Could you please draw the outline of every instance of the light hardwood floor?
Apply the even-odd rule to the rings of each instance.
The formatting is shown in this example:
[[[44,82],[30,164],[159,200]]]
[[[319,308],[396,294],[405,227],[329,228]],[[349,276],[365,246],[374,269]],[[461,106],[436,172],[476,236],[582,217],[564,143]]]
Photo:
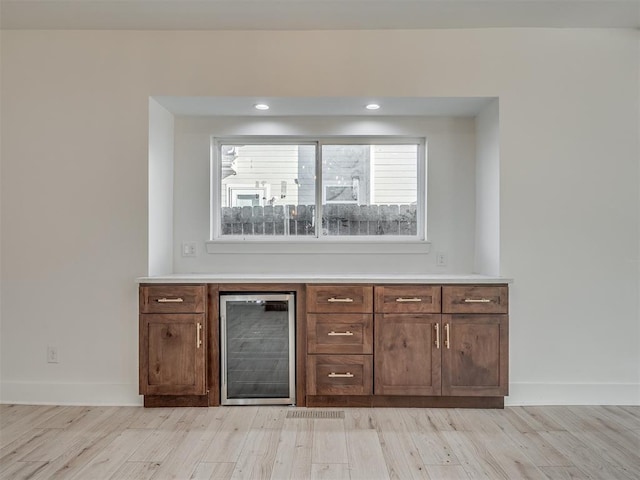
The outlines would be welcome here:
[[[640,479],[640,407],[519,407],[500,410],[416,409],[299,409],[283,407],[242,407],[145,409],[137,407],[81,407],[0,405],[0,479],[115,479],[119,480],[202,479],[364,479],[603,479]],[[311,414],[335,410],[344,411],[344,418],[287,418],[287,412]]]

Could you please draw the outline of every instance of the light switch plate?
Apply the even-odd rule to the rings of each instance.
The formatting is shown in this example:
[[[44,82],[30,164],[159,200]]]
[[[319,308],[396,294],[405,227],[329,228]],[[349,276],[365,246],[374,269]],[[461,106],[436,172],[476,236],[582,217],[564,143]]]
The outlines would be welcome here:
[[[183,242],[182,245],[182,256],[185,257],[193,257],[197,256],[197,242],[193,242],[189,241],[191,242]]]

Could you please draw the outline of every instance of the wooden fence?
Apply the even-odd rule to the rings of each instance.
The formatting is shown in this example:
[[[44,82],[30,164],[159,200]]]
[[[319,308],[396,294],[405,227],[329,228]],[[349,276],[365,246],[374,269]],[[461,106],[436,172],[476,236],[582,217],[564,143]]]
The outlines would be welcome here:
[[[331,236],[340,235],[350,236],[357,235],[417,235],[417,216],[416,205],[368,205],[334,204],[324,206],[322,222],[323,234]],[[222,235],[239,235],[246,236],[253,235],[298,236],[315,235],[315,205],[276,205],[268,206],[222,207]]]

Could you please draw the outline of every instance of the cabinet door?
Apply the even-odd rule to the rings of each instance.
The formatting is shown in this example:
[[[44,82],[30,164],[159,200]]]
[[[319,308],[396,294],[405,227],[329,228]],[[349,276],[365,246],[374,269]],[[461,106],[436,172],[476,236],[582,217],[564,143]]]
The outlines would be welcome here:
[[[440,315],[422,314],[375,314],[375,323],[374,388],[377,395],[420,395],[435,396],[441,394],[441,346],[439,334],[441,327]]]
[[[472,314],[466,315],[442,315],[443,331],[442,368],[442,394],[446,396],[503,396],[508,394],[508,316],[499,314],[489,315]]]
[[[146,395],[204,395],[206,391],[205,373],[206,325],[204,314],[142,314],[140,321],[140,393]]]

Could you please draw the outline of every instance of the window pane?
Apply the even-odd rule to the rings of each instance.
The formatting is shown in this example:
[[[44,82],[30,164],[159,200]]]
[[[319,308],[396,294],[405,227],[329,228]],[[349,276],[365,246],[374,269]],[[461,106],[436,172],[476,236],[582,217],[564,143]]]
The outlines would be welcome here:
[[[418,145],[322,145],[322,234],[331,236],[362,235],[417,235]]]
[[[227,145],[221,145],[220,157],[221,161],[221,220],[220,231],[222,236],[234,235],[239,236],[257,235],[276,236],[315,235],[315,165],[316,149],[315,145]]]

